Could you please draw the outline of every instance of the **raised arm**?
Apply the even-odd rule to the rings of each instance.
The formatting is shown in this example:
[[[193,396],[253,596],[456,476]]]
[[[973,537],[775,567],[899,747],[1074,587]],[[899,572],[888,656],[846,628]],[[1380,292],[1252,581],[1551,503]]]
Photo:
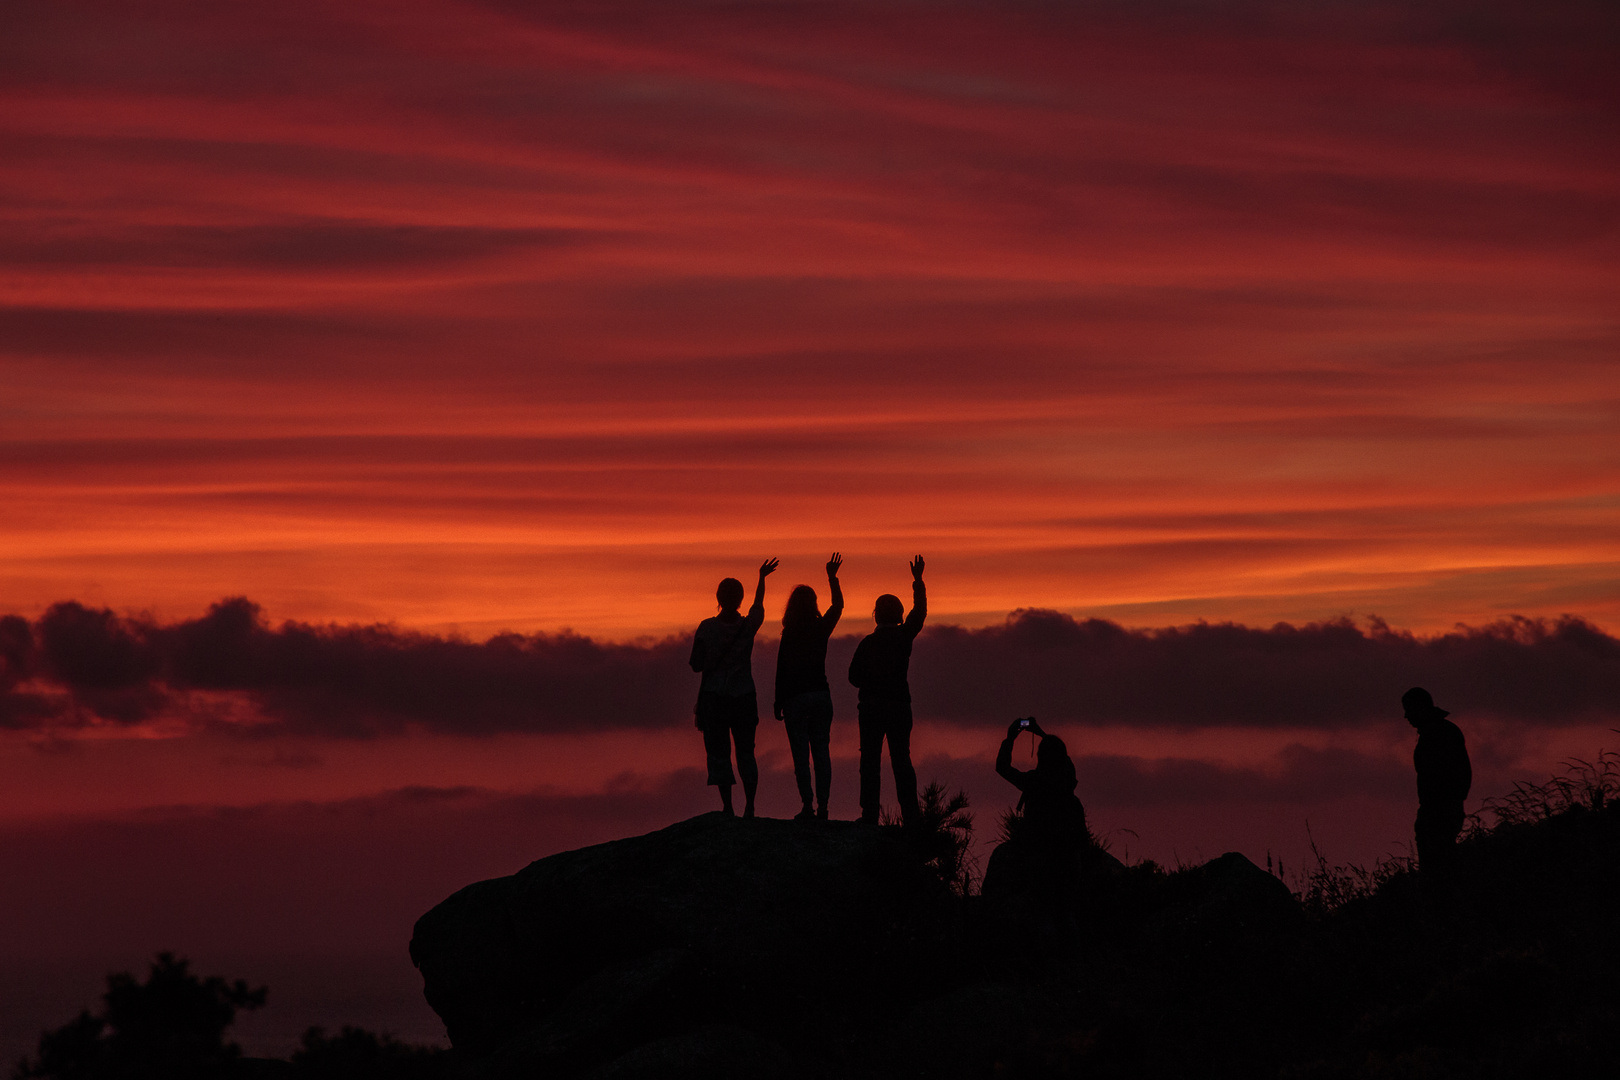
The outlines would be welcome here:
[[[1007,734],[1000,746],[996,760],[995,767],[998,774],[1022,790],[1026,781],[1027,773],[1014,767],[1011,763],[1012,750],[1020,732],[1024,730],[1020,720],[1014,720],[1009,727]]]
[[[910,565],[913,576],[913,606],[904,623],[905,630],[912,638],[920,632],[927,614],[926,589],[923,581],[924,561],[923,556],[917,555]]]
[[[746,622],[750,628],[756,630],[762,625],[764,617],[764,607],[765,585],[766,578],[778,568],[778,559],[770,558],[761,564],[753,603],[746,617]]]
[[[826,632],[830,635],[840,619],[844,606],[844,599],[837,575],[842,563],[841,554],[836,551],[826,565],[829,584],[830,600],[828,607],[822,618]]]

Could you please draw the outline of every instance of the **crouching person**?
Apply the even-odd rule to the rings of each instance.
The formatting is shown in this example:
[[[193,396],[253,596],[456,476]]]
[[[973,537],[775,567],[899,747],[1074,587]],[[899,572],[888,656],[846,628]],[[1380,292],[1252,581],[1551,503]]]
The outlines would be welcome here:
[[[1083,805],[1076,794],[1077,776],[1073,763],[1062,740],[1043,731],[1032,717],[1013,721],[998,751],[995,771],[1022,792],[1015,814],[1021,815],[1015,827],[1019,840],[1053,851],[1077,851],[1089,845],[1090,839]],[[1035,769],[1026,771],[1012,765],[1012,750],[1019,736],[1026,732],[1038,740]]]
[[[1033,717],[1012,722],[997,754],[996,771],[1022,793],[1016,809],[1006,820],[1005,839],[990,856],[981,891],[987,906],[1020,923],[1031,922],[1045,930],[1078,930],[1090,901],[1087,881],[1121,865],[1092,841],[1083,805],[1076,794],[1077,774],[1063,740],[1042,730]],[[1020,735],[1026,733],[1038,740],[1035,768],[1023,771],[1012,764],[1013,749]]]

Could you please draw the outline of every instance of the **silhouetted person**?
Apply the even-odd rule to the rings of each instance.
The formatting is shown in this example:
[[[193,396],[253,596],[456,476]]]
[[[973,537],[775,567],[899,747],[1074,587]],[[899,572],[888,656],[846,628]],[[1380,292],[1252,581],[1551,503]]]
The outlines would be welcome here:
[[[995,924],[1012,935],[1007,944],[1015,955],[1029,955],[1029,942],[1076,940],[1093,935],[1098,920],[1105,917],[1098,905],[1111,892],[1093,887],[1117,871],[1120,865],[1092,842],[1081,800],[1076,796],[1077,772],[1062,740],[1043,731],[1033,718],[1012,721],[997,753],[996,772],[1022,792],[1016,812],[1004,818],[1004,841],[992,851],[981,886],[981,894]],[[1020,733],[1027,731],[1037,740],[1035,768],[1024,770],[1013,766],[1013,751]],[[1044,946],[1036,945],[1037,955],[1051,958]]]
[[[754,600],[746,618],[738,611],[744,595],[742,583],[733,577],[721,580],[716,592],[721,614],[703,621],[697,629],[689,664],[694,671],[703,673],[699,696],[694,710],[696,726],[703,732],[707,760],[708,784],[719,788],[723,811],[733,815],[731,750],[733,741],[745,796],[744,817],[753,817],[758,774],[754,751],[758,715],[756,690],[751,671],[751,653],[754,636],[763,621],[765,578],[777,569],[778,561],[772,557],[761,565]]]
[[[1075,792],[1077,781],[1075,768],[1062,740],[1043,731],[1033,718],[1013,721],[999,749],[995,765],[997,773],[1022,792],[1017,808],[1023,814],[1018,833],[1021,842],[1067,851],[1083,848],[1089,840],[1084,808]],[[1019,735],[1026,731],[1039,740],[1034,769],[1025,771],[1012,766],[1012,750]]]
[[[1406,691],[1401,698],[1406,719],[1418,730],[1419,736],[1413,757],[1417,778],[1419,807],[1414,827],[1420,870],[1443,870],[1452,863],[1457,837],[1465,820],[1464,803],[1471,786],[1472,773],[1463,732],[1447,719],[1448,711],[1436,707],[1429,692],[1419,686]]]
[[[924,559],[919,554],[910,565],[913,577],[913,608],[905,615],[900,599],[890,593],[879,596],[874,607],[875,630],[859,643],[849,670],[849,681],[859,689],[860,781],[861,821],[874,825],[879,819],[881,787],[881,758],[883,743],[887,739],[902,819],[909,824],[915,820],[918,812],[915,771],[910,760],[909,742],[913,722],[908,674],[912,645],[926,618],[926,593],[923,581]]]
[[[833,705],[824,666],[829,638],[840,618],[845,603],[837,576],[842,560],[836,552],[826,565],[830,594],[829,609],[820,613],[814,588],[798,584],[790,594],[784,612],[775,681],[774,715],[783,722],[792,752],[796,780],[803,806],[797,819],[827,818],[831,774],[829,745]],[[813,759],[815,776],[813,804],[811,770]]]

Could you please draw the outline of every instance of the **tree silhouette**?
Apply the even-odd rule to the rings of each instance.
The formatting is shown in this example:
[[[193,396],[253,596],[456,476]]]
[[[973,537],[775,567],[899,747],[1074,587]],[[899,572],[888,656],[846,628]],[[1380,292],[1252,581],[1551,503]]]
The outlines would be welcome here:
[[[242,979],[229,983],[218,977],[200,978],[189,970],[189,962],[165,951],[156,957],[143,984],[128,973],[109,974],[101,1014],[85,1011],[64,1027],[41,1034],[37,1059],[21,1061],[14,1075],[19,1080],[210,1080],[227,1075],[241,1055],[240,1046],[223,1038],[238,1011],[262,1008],[267,998],[267,987],[251,988]]]

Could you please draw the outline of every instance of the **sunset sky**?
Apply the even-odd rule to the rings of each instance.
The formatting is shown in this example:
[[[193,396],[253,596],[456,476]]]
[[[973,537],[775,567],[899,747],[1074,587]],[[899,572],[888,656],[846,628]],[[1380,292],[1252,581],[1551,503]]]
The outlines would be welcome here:
[[[250,1049],[286,1052],[303,1022],[362,1022],[426,1041],[441,1036],[403,952],[413,919],[457,887],[571,846],[642,832],[708,809],[685,650],[719,580],[780,556],[754,670],[768,688],[782,599],[841,549],[849,608],[833,646],[835,815],[855,815],[854,708],[841,674],[878,592],[905,593],[907,558],[927,554],[931,620],[914,660],[919,770],[970,792],[984,837],[1013,798],[989,767],[1006,720],[1034,711],[1076,751],[1087,811],[1118,852],[1176,864],[1233,850],[1302,867],[1311,837],[1335,860],[1405,852],[1414,801],[1400,691],[1422,682],[1469,734],[1479,801],[1620,738],[1620,10],[1603,0],[1516,2],[591,2],[112,3],[12,0],[0,20],[0,866],[0,1058],[13,1058],[96,994],[101,973],[171,948],[222,974],[270,981],[272,1008],[246,1026]],[[765,813],[796,810],[784,737],[762,724]]]

